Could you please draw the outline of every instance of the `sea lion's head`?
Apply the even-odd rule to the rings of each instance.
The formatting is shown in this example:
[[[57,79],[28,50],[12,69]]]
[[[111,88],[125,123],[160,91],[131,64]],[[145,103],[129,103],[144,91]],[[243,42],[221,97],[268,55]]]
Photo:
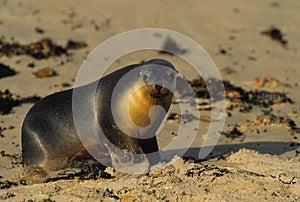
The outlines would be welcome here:
[[[147,128],[151,129],[156,128],[160,125],[163,118],[168,111],[170,106],[173,99],[173,93],[176,88],[176,84],[177,72],[173,65],[169,62],[164,60],[158,59],[153,59],[141,64],[137,67],[137,71],[139,75],[138,82],[135,82],[136,88],[132,88],[132,93],[129,100],[128,111],[129,109],[130,118],[133,122],[135,126],[142,128]],[[152,114],[152,118],[153,122],[151,121],[150,114]],[[165,110],[161,111],[161,106]]]
[[[165,60],[158,59],[154,59],[142,64],[142,67],[140,73],[140,79],[143,84],[145,89],[149,94],[152,98],[157,98],[159,99],[168,96],[173,96],[173,92],[174,92],[176,87],[176,83],[177,71],[171,63]]]
[[[113,102],[112,106],[119,106],[117,112],[118,113],[115,117],[121,117],[115,122],[123,122],[117,125],[122,128],[122,124],[129,128],[134,128],[137,126],[141,128],[155,128],[159,124],[160,124],[167,111],[168,111],[173,99],[173,93],[176,87],[176,82],[177,72],[172,64],[164,60],[158,59],[154,59],[137,65],[124,75],[115,88],[112,101]],[[151,124],[150,113],[155,117],[155,124]],[[162,108],[164,109],[164,114],[162,110],[159,110]],[[124,129],[123,131],[128,131],[128,129]],[[128,110],[127,112],[126,106],[128,106]],[[132,120],[132,124],[128,120]]]

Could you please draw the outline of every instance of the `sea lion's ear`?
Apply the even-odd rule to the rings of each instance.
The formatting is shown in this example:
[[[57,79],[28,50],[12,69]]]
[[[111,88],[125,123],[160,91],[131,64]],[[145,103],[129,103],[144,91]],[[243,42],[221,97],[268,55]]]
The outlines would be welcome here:
[[[175,69],[173,69],[172,69],[174,73],[175,71],[176,77],[179,73],[179,71]]]
[[[175,80],[179,75],[178,76],[178,71],[174,69],[171,69],[173,70],[169,72],[168,75],[169,76],[171,80]]]

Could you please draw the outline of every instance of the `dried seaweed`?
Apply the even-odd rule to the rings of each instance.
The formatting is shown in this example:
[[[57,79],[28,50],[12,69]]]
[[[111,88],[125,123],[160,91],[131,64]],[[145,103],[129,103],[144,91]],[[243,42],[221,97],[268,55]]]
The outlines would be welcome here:
[[[18,183],[7,180],[6,181],[0,182],[0,189],[7,189],[13,186],[17,186],[18,184]]]
[[[272,27],[267,30],[261,32],[261,34],[269,36],[270,38],[277,41],[283,45],[284,46],[286,46],[288,42],[287,40],[283,38],[283,34],[281,32],[279,28],[275,27]]]
[[[245,109],[244,112],[247,112],[251,110],[253,106],[257,106],[267,108],[275,104],[284,103],[293,103],[293,100],[284,93],[278,92],[271,92],[263,90],[252,90],[248,91],[238,86],[233,85],[228,81],[222,81],[214,78],[210,78],[206,83],[202,78],[198,78],[193,80],[189,82],[194,91],[197,98],[208,99],[212,96],[215,99],[211,101],[217,101],[222,98],[222,89],[226,88],[225,89],[227,99],[232,102],[244,104]],[[210,87],[210,91],[208,90],[207,85]]]
[[[64,47],[60,45],[55,44],[50,38],[46,37],[38,41],[27,44],[20,44],[16,42],[9,43],[9,42],[0,41],[0,56],[26,55],[30,56],[36,59],[44,59],[55,56],[68,55],[68,50],[71,49],[77,49],[82,48],[87,46],[88,45],[84,42],[79,42],[71,40],[69,40],[66,46],[67,47]]]
[[[22,98],[21,98],[18,96],[11,93],[10,92],[9,90],[5,90],[4,92],[0,91],[0,113],[1,115],[8,114],[12,111],[13,107],[15,107],[20,105],[23,103],[30,103],[37,102],[41,98],[37,96],[33,96]]]
[[[16,74],[16,71],[15,70],[10,68],[9,66],[5,65],[2,63],[0,63],[0,78],[11,76],[12,76]]]
[[[23,45],[16,42],[11,43],[5,42],[1,42],[0,45],[0,56],[3,55],[7,56],[18,55],[28,55],[36,59],[43,59],[48,58],[52,56],[59,56],[65,54],[67,54],[67,49],[66,49],[59,45],[57,45],[49,38],[44,38],[36,42],[31,42],[33,43]]]
[[[220,131],[220,134],[225,136],[225,137],[233,139],[238,138],[244,135],[236,126],[234,127],[232,128],[234,129],[227,131]]]

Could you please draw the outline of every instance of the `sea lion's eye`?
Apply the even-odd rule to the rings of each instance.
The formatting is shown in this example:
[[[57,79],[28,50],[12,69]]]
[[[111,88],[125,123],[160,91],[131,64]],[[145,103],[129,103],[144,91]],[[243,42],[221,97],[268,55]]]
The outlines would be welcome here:
[[[147,81],[148,77],[147,75],[143,75],[143,81]]]
[[[174,73],[170,73],[170,75],[169,76],[171,81],[172,81],[176,78],[175,77]]]

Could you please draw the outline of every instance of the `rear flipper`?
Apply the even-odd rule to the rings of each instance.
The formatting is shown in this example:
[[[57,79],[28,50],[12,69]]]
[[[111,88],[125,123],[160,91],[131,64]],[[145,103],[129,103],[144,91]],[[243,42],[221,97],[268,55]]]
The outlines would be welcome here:
[[[20,179],[23,180],[28,184],[43,183],[49,182],[66,179],[72,179],[76,178],[83,179],[95,179],[102,176],[106,167],[99,163],[94,161],[91,161],[87,162],[81,163],[77,163],[81,165],[79,167],[75,167],[63,169],[56,171],[50,170],[46,168],[38,167],[25,167],[25,175]]]

